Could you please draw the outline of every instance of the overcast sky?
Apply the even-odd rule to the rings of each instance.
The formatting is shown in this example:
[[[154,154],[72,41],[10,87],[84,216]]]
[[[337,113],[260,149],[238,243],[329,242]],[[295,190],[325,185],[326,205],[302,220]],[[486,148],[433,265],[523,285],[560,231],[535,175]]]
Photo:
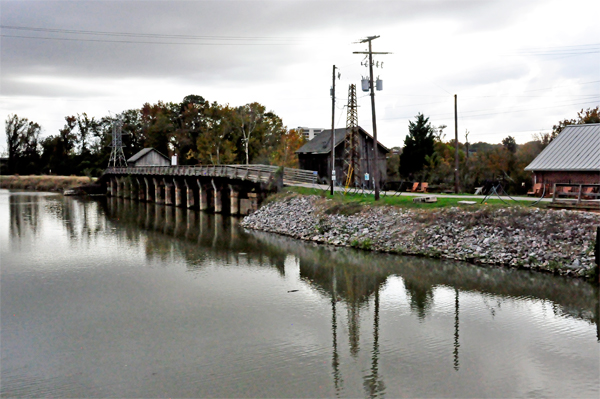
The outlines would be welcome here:
[[[354,51],[364,51],[366,46],[357,42],[366,36],[381,35],[373,43],[373,51],[393,52],[373,58],[384,66],[373,70],[383,81],[383,90],[375,93],[379,141],[388,147],[403,145],[409,122],[420,111],[436,126],[446,124],[446,140],[454,137],[454,94],[458,95],[458,129],[460,142],[468,129],[470,142],[484,141],[497,143],[510,134],[520,143],[530,141],[533,133],[549,131],[559,120],[576,117],[578,110],[600,105],[600,0],[443,1],[220,1],[0,1],[1,28],[0,115],[4,121],[12,113],[40,123],[44,136],[55,134],[64,124],[64,116],[85,112],[97,118],[161,100],[179,102],[188,94],[202,95],[207,100],[235,106],[258,101],[281,117],[287,127],[331,127],[331,85],[333,64],[340,68],[341,79],[336,81],[336,127],[345,127],[348,85],[357,83],[359,125],[372,133],[370,98],[360,90],[360,78],[369,74]],[[4,128],[0,134],[0,150],[6,150]]]

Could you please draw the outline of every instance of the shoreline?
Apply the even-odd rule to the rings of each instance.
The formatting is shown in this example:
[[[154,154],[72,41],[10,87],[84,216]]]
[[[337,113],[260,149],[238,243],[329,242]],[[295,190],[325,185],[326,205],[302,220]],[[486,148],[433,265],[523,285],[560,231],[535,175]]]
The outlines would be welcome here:
[[[592,213],[519,207],[469,210],[456,208],[422,209],[411,209],[388,206],[375,206],[355,204],[339,205],[333,201],[313,195],[309,196],[294,194],[268,202],[242,220],[241,227],[268,232],[327,245],[350,247],[379,252],[458,260],[485,266],[496,266],[525,269],[581,278],[592,278],[596,272],[594,249],[596,226],[600,226],[600,215]]]
[[[0,178],[0,188],[5,189],[11,189],[28,190],[54,192],[62,192],[67,189],[72,189],[77,187],[89,185],[93,183],[93,179],[86,176],[66,176],[44,175],[30,175],[26,176],[14,175],[2,175]]]

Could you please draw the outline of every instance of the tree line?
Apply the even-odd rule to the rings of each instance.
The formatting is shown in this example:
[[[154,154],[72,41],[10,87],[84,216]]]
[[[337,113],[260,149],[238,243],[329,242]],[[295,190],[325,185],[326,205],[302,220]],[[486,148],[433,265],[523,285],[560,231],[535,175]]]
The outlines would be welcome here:
[[[291,167],[297,167],[297,157],[295,151],[305,142],[302,132],[295,129],[288,130],[280,117],[257,102],[236,107],[210,102],[197,95],[188,95],[179,103],[170,102],[146,103],[140,108],[127,110],[116,116],[108,115],[98,119],[83,113],[65,117],[65,124],[56,134],[40,139],[41,126],[35,122],[11,114],[5,122],[8,158],[1,174],[42,174],[99,176],[107,166],[111,150],[110,146],[113,124],[119,119],[122,126],[124,152],[128,158],[144,148],[152,147],[169,157],[177,154],[179,164],[185,165],[208,164],[268,164]]]
[[[298,167],[296,151],[305,141],[302,131],[287,128],[276,114],[255,102],[236,107],[209,102],[199,95],[188,95],[179,103],[168,102],[146,103],[139,109],[131,109],[113,117],[109,115],[97,119],[84,113],[65,117],[65,124],[57,133],[41,139],[41,125],[12,114],[5,121],[8,158],[7,164],[2,166],[1,174],[43,174],[99,176],[109,163],[112,127],[118,117],[122,124],[124,152],[128,158],[142,149],[151,147],[168,156],[177,155],[180,165],[210,164],[267,164],[290,167]],[[600,106],[578,112],[577,118],[560,120],[553,128],[551,133],[536,133],[530,142],[518,146],[513,136],[506,136],[499,145],[482,142],[469,143],[467,130],[464,142],[459,142],[459,178],[461,190],[467,193],[487,182],[501,182],[510,193],[525,193],[531,186],[531,175],[523,169],[569,124],[600,123]],[[387,160],[388,181],[426,181],[442,190],[454,188],[455,148],[454,139],[446,140],[444,130],[447,126],[433,126],[428,117],[419,113],[409,125],[403,148],[396,147]]]
[[[577,118],[560,120],[549,133],[538,133],[533,135],[532,141],[519,145],[512,136],[507,136],[498,144],[491,144],[483,142],[468,143],[469,131],[465,132],[465,141],[458,143],[459,151],[459,179],[461,192],[473,192],[474,188],[493,182],[500,182],[510,194],[525,194],[531,187],[531,173],[523,170],[565,127],[572,124],[600,123],[600,106],[578,112]],[[454,188],[455,150],[455,139],[445,140],[444,130],[446,126],[433,126],[428,117],[418,113],[414,121],[409,121],[409,132],[402,148],[396,148],[397,153],[388,158],[388,178],[392,180],[421,181],[436,185],[442,190]]]

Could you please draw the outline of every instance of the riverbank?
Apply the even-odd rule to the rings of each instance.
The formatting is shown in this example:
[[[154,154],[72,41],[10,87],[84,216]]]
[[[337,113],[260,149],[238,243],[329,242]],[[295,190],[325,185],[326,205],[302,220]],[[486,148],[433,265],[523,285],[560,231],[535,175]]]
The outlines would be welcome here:
[[[64,190],[91,184],[93,179],[85,176],[74,176],[32,175],[28,176],[10,175],[0,176],[0,188],[7,189],[16,189],[42,191],[63,192]]]
[[[578,277],[591,277],[595,271],[594,245],[596,226],[600,225],[600,215],[591,213],[568,211],[560,211],[523,207],[487,207],[471,210],[454,207],[438,209],[412,209],[387,206],[375,206],[352,203],[341,204],[321,197],[296,194],[288,194],[267,203],[256,212],[244,218],[241,224],[246,228],[275,233],[324,244],[359,248],[367,250],[459,260],[485,265],[516,267]]]

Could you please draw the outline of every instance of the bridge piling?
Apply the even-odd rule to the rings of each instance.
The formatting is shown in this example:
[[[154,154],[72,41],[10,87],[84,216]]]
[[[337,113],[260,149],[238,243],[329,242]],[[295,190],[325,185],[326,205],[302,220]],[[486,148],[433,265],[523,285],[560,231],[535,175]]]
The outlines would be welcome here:
[[[191,208],[197,207],[201,210],[211,210],[217,213],[246,214],[257,209],[260,202],[270,192],[278,191],[283,185],[298,184],[310,184],[315,182],[314,172],[289,168],[282,169],[271,165],[199,165],[195,166],[165,166],[111,167],[106,169],[100,183],[106,186],[106,194],[111,197],[128,198],[135,200]]]
[[[216,188],[214,184],[214,181],[210,180],[213,184],[214,192],[214,212],[217,213],[222,213],[222,195],[221,191]]]
[[[194,207],[195,203],[195,197],[193,189],[188,183],[188,179],[184,180],[184,183],[186,187],[186,205],[188,209],[190,209]]]
[[[151,188],[151,184],[148,179],[147,177],[143,177],[143,179],[145,183],[145,197],[147,202],[152,202],[153,200]]]
[[[157,178],[153,178],[154,185],[155,189],[155,203],[158,204],[163,204],[164,202],[162,196],[160,184],[158,179]]]
[[[182,205],[182,186],[181,182],[180,182],[174,178],[173,177],[173,182],[175,194],[175,206],[177,207],[181,207]]]
[[[206,189],[205,190],[201,183],[199,178],[198,180],[197,178],[197,182],[199,189],[199,209],[202,210],[207,210],[208,208],[208,201]]]
[[[164,201],[165,205],[173,205],[173,183],[168,181],[166,178],[163,178],[163,181],[165,189],[165,196]]]
[[[146,199],[146,195],[145,197],[146,192],[146,188],[145,187],[143,183],[142,185],[143,178],[141,181],[140,178],[136,177],[135,179],[137,183],[137,197],[138,201],[145,201]]]
[[[239,213],[239,191],[237,191],[230,183],[229,187],[230,191],[230,214],[234,215],[238,215]]]
[[[129,177],[129,183],[128,181],[129,191],[129,198],[132,200],[137,200],[138,198],[138,192],[136,184],[133,177]]]

